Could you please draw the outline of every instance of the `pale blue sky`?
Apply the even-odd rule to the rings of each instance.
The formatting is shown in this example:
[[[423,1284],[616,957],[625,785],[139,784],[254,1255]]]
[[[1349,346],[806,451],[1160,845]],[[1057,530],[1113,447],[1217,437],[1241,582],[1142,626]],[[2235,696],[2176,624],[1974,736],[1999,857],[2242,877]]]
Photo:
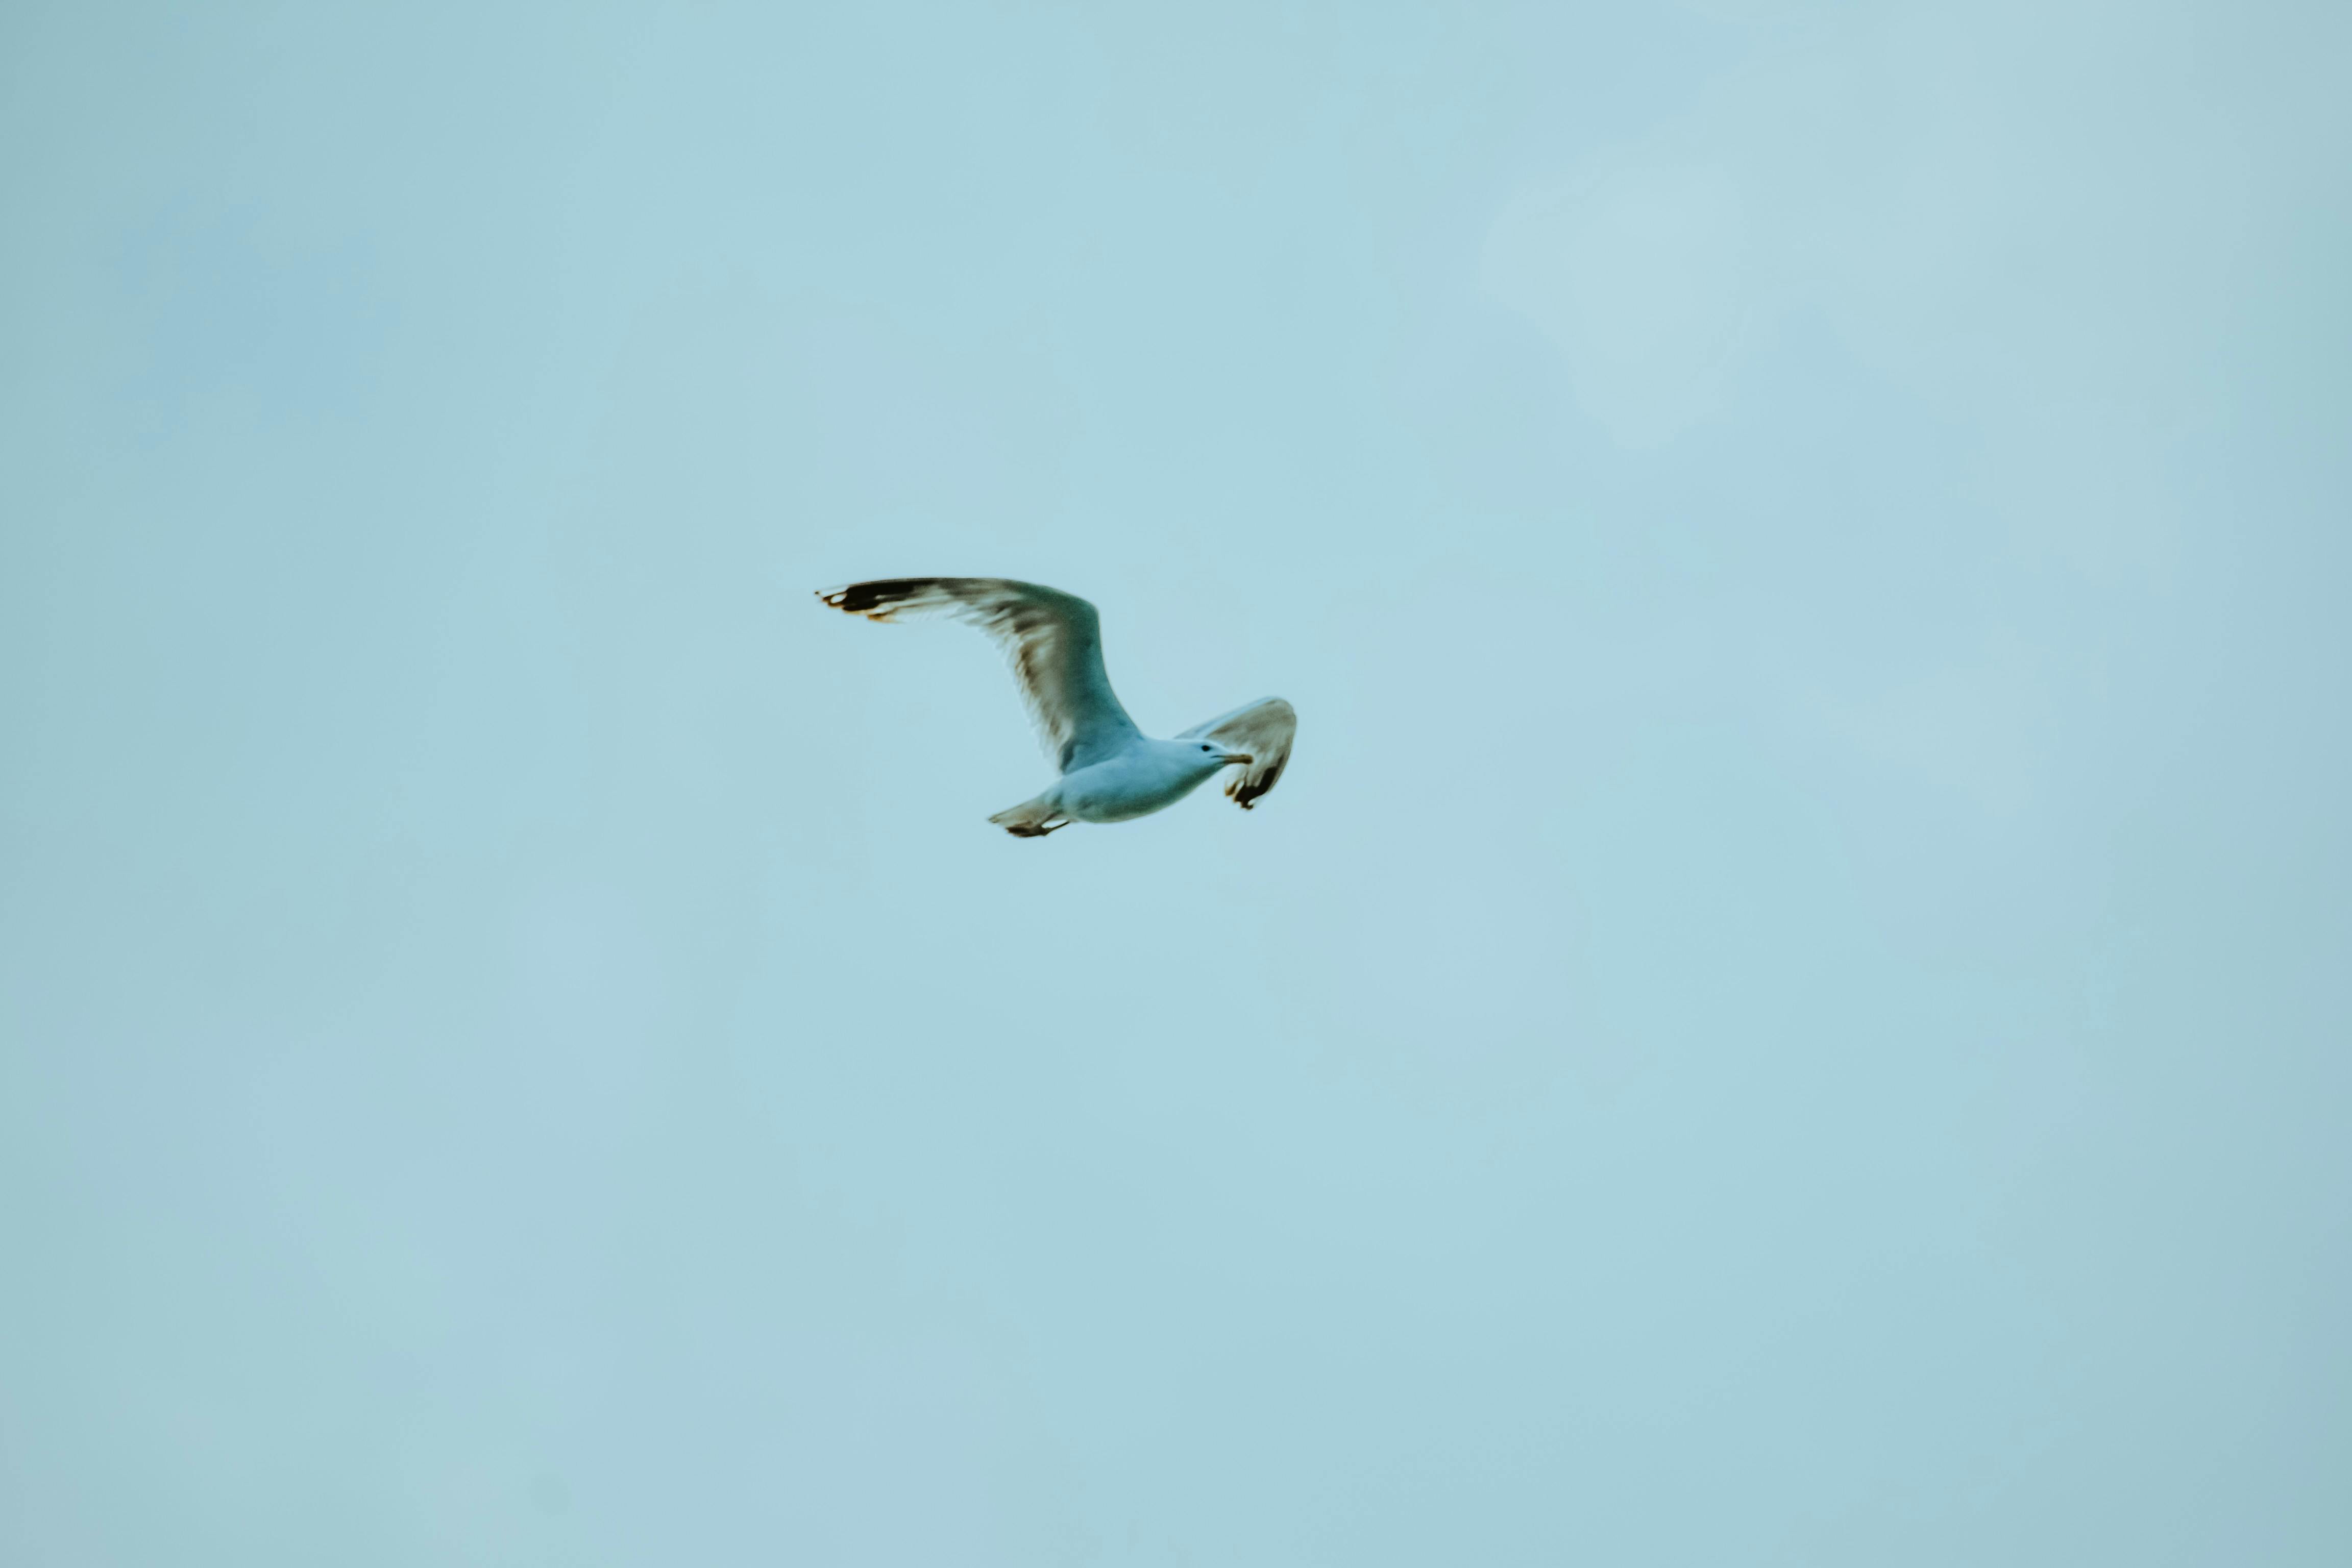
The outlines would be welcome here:
[[[2352,15],[2336,5],[1999,4],[1937,8],[1741,2],[1699,5],[11,6],[0,51],[0,1552],[11,1564],[2332,1564],[2352,1560],[2352,745],[2346,524],[2352,478]],[[808,592],[852,577],[935,572],[1030,576],[1094,598],[1127,705],[1160,733],[1277,691],[1303,715],[1294,770],[1248,816],[1207,795],[1143,822],[1016,843],[983,820],[1045,782],[1003,670],[976,637],[829,616]]]

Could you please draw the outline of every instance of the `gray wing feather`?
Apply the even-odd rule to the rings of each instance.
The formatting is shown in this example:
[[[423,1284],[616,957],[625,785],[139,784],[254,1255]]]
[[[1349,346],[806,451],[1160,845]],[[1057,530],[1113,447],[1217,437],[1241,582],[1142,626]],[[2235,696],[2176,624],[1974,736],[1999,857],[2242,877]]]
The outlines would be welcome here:
[[[930,614],[946,615],[980,628],[996,643],[1012,665],[1023,699],[1049,757],[1066,773],[1121,750],[1140,734],[1112,690],[1103,661],[1097,612],[1089,602],[1048,587],[1005,579],[935,577],[866,581],[818,594],[828,606],[879,622]]]
[[[1228,748],[1249,752],[1254,759],[1228,782],[1225,793],[1245,810],[1253,807],[1256,799],[1272,790],[1286,767],[1296,738],[1297,713],[1289,703],[1279,698],[1267,698],[1189,729],[1177,738],[1206,738]]]

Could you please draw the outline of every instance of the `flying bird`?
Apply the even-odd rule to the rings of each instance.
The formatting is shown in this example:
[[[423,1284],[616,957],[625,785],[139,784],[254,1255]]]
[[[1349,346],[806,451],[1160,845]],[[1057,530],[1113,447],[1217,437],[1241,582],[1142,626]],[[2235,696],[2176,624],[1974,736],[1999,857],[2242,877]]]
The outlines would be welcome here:
[[[1145,736],[1117,700],[1104,667],[1097,607],[1079,597],[1045,586],[1004,579],[930,577],[865,581],[817,594],[827,606],[879,622],[939,614],[975,626],[1006,654],[1040,740],[1061,776],[1042,794],[988,819],[1018,837],[1042,837],[1073,821],[1113,824],[1163,810],[1227,767],[1238,766],[1224,792],[1245,810],[1274,787],[1288,761],[1297,722],[1294,708],[1279,697],[1264,699],[1163,740]]]

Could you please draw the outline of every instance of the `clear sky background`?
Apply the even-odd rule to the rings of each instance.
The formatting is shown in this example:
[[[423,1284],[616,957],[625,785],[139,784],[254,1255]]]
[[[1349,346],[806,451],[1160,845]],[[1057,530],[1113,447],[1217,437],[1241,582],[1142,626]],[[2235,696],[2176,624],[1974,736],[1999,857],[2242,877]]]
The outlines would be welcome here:
[[[0,43],[0,1556],[21,1566],[317,1564],[2340,1564],[2352,1559],[2352,11],[2335,4],[1079,5],[9,5]],[[1014,842],[983,820],[1047,781],[1000,663],[970,632],[829,616],[811,589],[910,572],[1028,576],[1095,599],[1127,705],[1161,734],[1270,692],[1303,714],[1294,769],[1249,816],[1207,793],[1142,823]]]

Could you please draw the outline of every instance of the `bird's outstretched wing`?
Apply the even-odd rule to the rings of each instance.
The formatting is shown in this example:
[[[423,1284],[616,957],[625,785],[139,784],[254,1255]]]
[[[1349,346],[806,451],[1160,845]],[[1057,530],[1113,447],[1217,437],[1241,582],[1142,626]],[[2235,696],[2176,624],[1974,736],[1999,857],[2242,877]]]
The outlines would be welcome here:
[[[1269,697],[1183,731],[1179,739],[1200,738],[1213,741],[1233,750],[1247,752],[1254,759],[1227,783],[1225,793],[1245,810],[1274,787],[1286,765],[1293,745],[1297,724],[1296,711],[1286,700]]]
[[[1089,602],[1048,587],[1004,579],[934,577],[868,581],[822,592],[818,595],[828,606],[880,622],[929,614],[946,615],[976,626],[990,636],[1006,656],[1042,743],[1059,770],[1066,773],[1111,755],[1136,739],[1139,732],[1111,689],[1103,662],[1097,613]]]

